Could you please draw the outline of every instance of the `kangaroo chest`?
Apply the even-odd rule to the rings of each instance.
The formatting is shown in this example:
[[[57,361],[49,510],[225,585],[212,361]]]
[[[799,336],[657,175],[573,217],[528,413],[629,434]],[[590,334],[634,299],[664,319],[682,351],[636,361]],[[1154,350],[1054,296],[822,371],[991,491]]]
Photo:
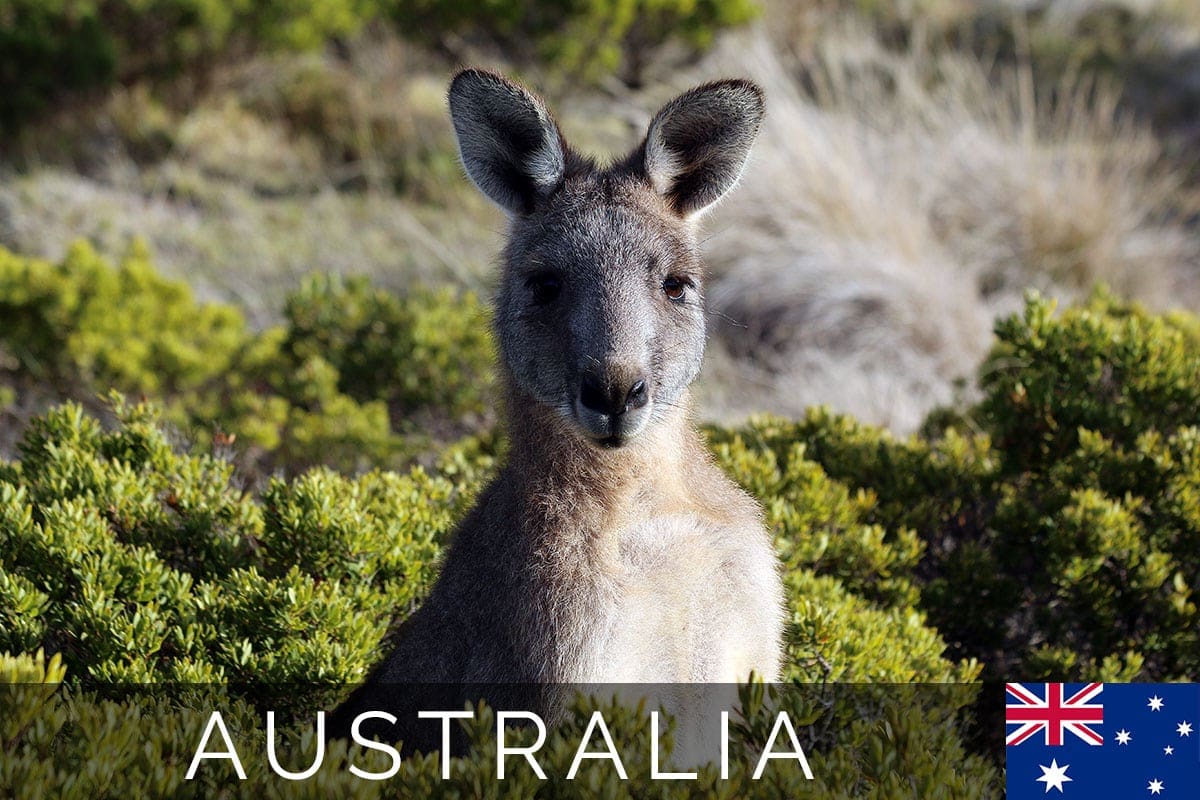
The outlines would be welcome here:
[[[564,641],[576,655],[561,662],[572,674],[563,677],[569,681],[621,683],[732,682],[743,678],[756,667],[756,637],[771,637],[773,632],[755,622],[754,606],[762,606],[763,589],[771,596],[770,586],[755,587],[754,570],[746,568],[745,533],[692,514],[682,513],[647,518],[626,526],[618,532],[615,554],[602,569],[595,570],[590,592],[576,592],[575,630]],[[768,568],[767,579],[774,579]]]

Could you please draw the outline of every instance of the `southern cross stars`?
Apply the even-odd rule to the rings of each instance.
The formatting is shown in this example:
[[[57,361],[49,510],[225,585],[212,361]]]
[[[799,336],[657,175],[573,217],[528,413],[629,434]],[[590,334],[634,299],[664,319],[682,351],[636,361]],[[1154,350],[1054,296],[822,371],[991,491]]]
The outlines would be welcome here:
[[[1066,775],[1066,771],[1069,767],[1069,765],[1058,766],[1056,760],[1052,760],[1052,764],[1048,767],[1044,765],[1038,765],[1043,772],[1043,776],[1037,779],[1038,782],[1045,782],[1046,786],[1045,791],[1047,794],[1051,788],[1057,788],[1061,794],[1064,790],[1062,785],[1066,782],[1070,782],[1074,780]]]
[[[1163,751],[1165,755],[1172,755],[1174,751],[1173,747],[1168,745],[1164,749],[1164,751]]]
[[[1163,702],[1161,698],[1156,695],[1150,698],[1149,699],[1148,707],[1153,711],[1159,711],[1163,706]]]
[[[1121,745],[1127,745],[1131,740],[1131,734],[1126,730],[1123,729],[1118,731],[1115,737],[1116,742]]]
[[[1183,720],[1177,727],[1177,731],[1180,736],[1189,736],[1192,731],[1191,724]]]
[[[1161,793],[1164,787],[1163,781],[1155,779],[1149,782],[1147,789],[1151,792],[1149,793],[1156,795]]]

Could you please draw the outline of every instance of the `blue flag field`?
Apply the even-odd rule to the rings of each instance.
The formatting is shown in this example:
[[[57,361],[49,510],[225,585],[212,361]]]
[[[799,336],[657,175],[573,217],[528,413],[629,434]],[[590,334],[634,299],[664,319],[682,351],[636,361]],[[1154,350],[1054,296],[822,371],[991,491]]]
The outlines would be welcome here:
[[[1200,798],[1200,684],[1027,684],[1006,685],[1006,795],[1011,800],[1030,798],[1078,798],[1082,800],[1168,800]]]

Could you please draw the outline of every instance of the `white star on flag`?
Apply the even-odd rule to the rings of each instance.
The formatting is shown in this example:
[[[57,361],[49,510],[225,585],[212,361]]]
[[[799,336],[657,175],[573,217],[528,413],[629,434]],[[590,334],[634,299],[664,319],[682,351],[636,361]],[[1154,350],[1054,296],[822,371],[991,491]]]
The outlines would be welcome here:
[[[1045,793],[1048,793],[1051,788],[1056,788],[1063,794],[1063,784],[1074,780],[1066,775],[1066,771],[1070,765],[1059,767],[1055,758],[1050,766],[1038,765],[1043,771],[1043,775],[1037,781],[1046,783]]]
[[[1147,789],[1151,792],[1149,793],[1156,795],[1161,793],[1164,787],[1164,785],[1162,781],[1156,779],[1151,781],[1148,785]]]
[[[1163,706],[1163,702],[1161,698],[1156,695],[1149,699],[1148,707],[1153,711],[1159,711]]]
[[[1172,755],[1174,751],[1172,746],[1167,745],[1164,749],[1164,754],[1167,755]]]
[[[1126,745],[1132,740],[1129,731],[1123,729],[1118,731],[1115,737],[1116,742],[1121,745]]]
[[[1177,727],[1177,731],[1180,736],[1189,736],[1192,731],[1191,724],[1183,720]]]

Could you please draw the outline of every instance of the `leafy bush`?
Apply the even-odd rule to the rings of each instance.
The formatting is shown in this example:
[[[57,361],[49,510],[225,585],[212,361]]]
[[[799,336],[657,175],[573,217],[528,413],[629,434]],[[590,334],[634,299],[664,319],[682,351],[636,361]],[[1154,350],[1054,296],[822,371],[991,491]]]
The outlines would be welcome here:
[[[117,58],[114,45],[92,8],[86,8],[70,14],[73,4],[65,1],[48,3],[37,0],[12,0],[0,13],[0,133],[13,130],[23,121],[42,110],[49,98],[65,93],[107,84],[115,75]]]
[[[86,246],[76,247],[57,267],[0,250],[0,303],[6,322],[3,339],[26,373],[39,381],[66,386],[114,386],[165,394],[193,391],[215,375],[229,370],[235,350],[246,337],[244,322],[234,308],[196,305],[186,284],[166,280],[156,272],[141,249],[136,249],[118,270],[111,269]]]
[[[0,651],[25,652],[45,646],[58,653],[76,676],[101,681],[354,680],[370,665],[394,604],[409,608],[429,585],[438,540],[449,527],[472,485],[457,485],[417,468],[406,475],[372,472],[352,480],[318,469],[290,483],[272,481],[258,501],[236,486],[231,463],[206,455],[183,455],[173,450],[155,411],[147,405],[116,405],[117,428],[107,432],[77,405],[66,404],[31,422],[20,445],[21,461],[0,471],[0,619]]]
[[[371,287],[365,279],[340,280],[319,276],[311,278],[286,303],[287,334],[281,348],[295,364],[319,357],[328,360],[339,373],[338,389],[361,403],[380,399],[388,405],[393,418],[413,430],[412,415],[424,409],[437,408],[442,415],[452,420],[482,416],[487,409],[486,396],[479,388],[491,371],[492,352],[488,323],[484,310],[471,297],[462,303],[450,290],[399,297]]]
[[[264,733],[252,686],[293,687],[285,699],[293,710],[327,707],[384,654],[388,624],[411,613],[428,589],[444,537],[492,470],[503,444],[489,431],[443,450],[434,468],[347,478],[320,467],[249,493],[232,463],[203,447],[181,449],[171,420],[242,419],[248,432],[221,452],[230,453],[263,434],[248,423],[270,424],[273,403],[288,416],[341,398],[420,412],[443,397],[458,415],[480,410],[474,373],[491,357],[477,307],[442,294],[392,298],[359,281],[310,280],[288,303],[285,326],[254,336],[231,310],[197,305],[174,284],[154,275],[140,253],[114,271],[81,245],[59,266],[6,254],[0,262],[0,302],[15,324],[0,337],[8,381],[20,391],[45,379],[85,394],[100,382],[151,389],[166,400],[165,411],[144,403],[91,404],[115,422],[108,428],[76,402],[57,406],[26,424],[15,462],[0,462],[0,653],[26,654],[0,659],[11,683],[69,680],[70,689],[0,691],[3,723],[0,787],[44,786],[66,796],[94,796],[99,780],[110,796],[145,790],[201,796],[232,778],[217,767],[193,785],[180,782],[210,708],[221,707],[241,741],[261,742]],[[778,528],[792,603],[789,677],[809,681],[957,681],[973,679],[979,666],[943,659],[944,642],[910,607],[917,542],[890,543],[866,519],[871,505],[796,453],[781,462],[769,448],[731,443],[718,448],[731,469],[753,478]],[[825,723],[828,756],[814,756],[814,764],[841,787],[946,785],[994,797],[996,769],[963,749],[962,719],[895,697],[865,716],[843,703],[836,706],[854,721]],[[409,760],[400,779],[436,797],[491,782],[487,759],[463,760],[451,781],[441,782],[433,758]],[[377,787],[346,774],[344,746],[335,744],[319,786],[355,796],[376,796]],[[808,792],[806,785],[753,784],[737,769],[729,783],[706,774],[701,783],[730,796]],[[298,442],[318,421],[275,429],[274,455],[291,468],[319,439]],[[561,776],[588,717],[583,706],[547,746]],[[208,687],[109,696],[103,686],[180,682]],[[644,753],[647,733],[614,709],[607,717]],[[256,763],[244,791],[288,791]],[[761,748],[767,731],[750,724],[736,731],[735,747]],[[468,735],[485,749],[493,729],[485,710]],[[596,789],[590,781],[554,784],[564,797]],[[816,719],[832,711],[797,705],[795,719]],[[412,364],[417,380],[405,384],[395,361]],[[394,438],[384,422],[383,434],[362,433],[369,445]],[[148,747],[127,747],[143,740],[147,718],[156,731]],[[876,584],[872,571],[888,569],[893,579]],[[54,653],[49,664],[33,653]]]
[[[318,463],[350,470],[393,463],[488,424],[491,350],[485,311],[473,296],[419,289],[404,297],[393,297],[359,280],[312,279],[287,302],[286,326],[253,333],[233,307],[197,303],[186,284],[158,276],[143,249],[137,248],[114,270],[87,245],[79,244],[57,265],[0,250],[0,314],[7,322],[0,332],[0,382],[22,392],[35,390],[97,406],[94,398],[111,390],[157,398],[166,405],[168,417],[198,443],[239,442],[245,465],[296,471]],[[419,429],[424,436],[399,437]]]
[[[37,717],[38,724],[5,729],[0,787],[43,785],[69,794],[95,792],[93,785],[72,783],[70,775],[102,775],[115,796],[151,780],[167,794],[177,790],[211,708],[225,708],[241,742],[263,740],[262,720],[253,707],[256,695],[239,682],[294,687],[287,697],[311,721],[311,708],[329,706],[331,689],[359,679],[381,655],[389,618],[412,612],[431,582],[440,545],[494,463],[492,446],[480,439],[450,449],[432,474],[418,467],[404,475],[373,472],[351,480],[318,468],[290,481],[274,480],[258,498],[238,488],[230,463],[207,455],[189,455],[173,449],[153,406],[116,404],[117,427],[107,431],[77,405],[62,405],[30,423],[19,448],[20,461],[0,466],[0,653],[55,652],[51,666],[30,655],[0,662],[9,675],[28,682],[65,664],[76,688],[69,695],[14,687],[0,693],[3,720]],[[798,555],[788,563],[788,584],[793,594],[792,677],[813,680],[945,681],[971,679],[978,668],[942,659],[943,642],[910,611],[880,607],[848,591],[838,579],[813,575]],[[871,717],[839,705],[852,718],[827,725],[825,755],[814,761],[829,786],[898,786],[911,779],[926,787],[957,786],[971,796],[994,796],[996,770],[962,748],[960,722],[904,698],[884,699]],[[845,507],[846,490],[810,469],[795,490],[774,504],[779,518],[832,526],[860,510]],[[461,762],[452,781],[441,782],[433,758],[409,760],[400,785],[416,782],[435,797],[475,785],[492,785],[492,762],[478,757]],[[197,690],[194,696],[144,690],[120,700],[77,691],[101,683],[234,682]],[[561,777],[588,718],[582,707],[547,745],[547,760]],[[753,784],[738,770],[730,782],[716,784],[726,796],[788,796],[811,788],[793,782]],[[376,785],[348,778],[337,744],[322,779],[356,795],[375,796]],[[605,716],[644,755],[648,735],[627,712],[612,710]],[[146,718],[155,719],[151,747],[128,749],[123,745]],[[761,750],[767,731],[750,724],[737,732],[737,746]],[[494,728],[486,711],[469,731],[475,746],[485,748]],[[869,560],[843,559],[848,582],[862,586]],[[830,710],[789,700],[795,720],[814,720]],[[215,767],[193,789],[199,795],[231,777]],[[245,790],[279,785],[258,763]],[[554,784],[569,797],[595,790],[590,780]],[[781,548],[789,548],[811,532],[801,523],[781,535]],[[645,764],[629,765],[636,781],[646,780]],[[791,503],[822,504],[819,509],[792,509]],[[58,737],[53,759],[46,747]]]
[[[716,453],[735,478],[763,500],[796,594],[822,594],[827,605],[847,604],[856,614],[826,617],[817,603],[794,619],[797,674],[811,677],[833,663],[848,676],[894,677],[907,673],[823,652],[853,615],[860,639],[901,621],[915,605],[949,638],[955,657],[979,659],[992,677],[1188,677],[1200,662],[1193,594],[1200,579],[1200,563],[1190,545],[1200,524],[1195,408],[1200,407],[1200,322],[1184,314],[1156,317],[1101,293],[1088,306],[1053,317],[1051,304],[1033,298],[1023,315],[1001,323],[996,353],[982,372],[983,399],[975,408],[932,416],[924,438],[904,441],[823,411],[797,423],[763,420],[741,431],[711,431]],[[155,276],[139,253],[115,272],[80,247],[58,266],[5,254],[0,263],[0,305],[9,324],[0,336],[9,383],[18,391],[50,381],[85,399],[104,385],[162,396],[170,419],[188,424],[201,444],[220,437],[205,426],[215,420],[238,435],[233,451],[263,447],[294,473],[316,462],[355,466],[386,459],[413,446],[393,433],[440,403],[459,418],[484,406],[474,387],[490,356],[477,306],[458,316],[445,296],[393,298],[357,281],[312,280],[288,303],[287,327],[252,336],[232,310],[196,305],[179,286]],[[2,585],[5,596],[25,609],[43,608],[43,596],[15,578]],[[495,440],[482,440],[454,470],[478,480],[471,458],[495,454]],[[306,564],[323,568],[346,559],[335,549]],[[27,645],[37,628],[12,624]],[[932,675],[930,664],[918,659],[909,672]],[[213,565],[234,559],[215,550],[206,556]]]
[[[4,625],[0,648],[27,653],[43,645],[62,655],[74,673],[104,679],[193,675],[225,678],[269,675],[276,680],[359,677],[370,661],[364,651],[339,652],[335,674],[321,634],[377,642],[383,631],[374,627],[392,607],[411,608],[427,583],[440,540],[493,466],[495,449],[485,440],[471,440],[446,451],[432,475],[419,467],[402,476],[374,471],[352,480],[318,468],[289,481],[273,479],[258,498],[238,488],[231,463],[207,454],[191,455],[174,450],[154,406],[117,402],[112,411],[119,424],[109,432],[76,404],[61,405],[29,423],[19,446],[20,461],[0,467],[0,598]],[[770,500],[774,518],[789,521],[778,535],[796,601],[793,623],[794,676],[804,678],[827,677],[821,665],[831,665],[839,680],[940,681],[972,677],[978,669],[941,660],[941,641],[901,601],[913,592],[900,577],[886,594],[892,603],[872,603],[847,588],[866,586],[880,563],[912,560],[905,547],[881,544],[873,528],[856,524],[867,508],[846,506],[846,489],[803,462],[797,488]],[[837,552],[841,579],[813,574],[824,552]],[[743,462],[770,462],[771,455],[744,451]],[[288,641],[288,634],[308,630],[303,641]],[[309,655],[289,654],[286,645]]]
[[[130,81],[140,77],[160,77],[198,68],[232,49],[256,46],[271,48],[304,49],[322,45],[330,38],[355,32],[374,14],[375,2],[357,0],[179,0],[12,0],[0,12],[0,132],[14,129],[66,91],[106,88],[116,81]]]
[[[676,38],[696,49],[707,46],[720,28],[745,23],[754,17],[759,7],[751,0],[576,0],[555,4],[538,3],[534,0],[511,0],[481,4],[454,0],[394,0],[385,4],[402,34],[436,38],[455,31],[481,35],[515,45],[532,43],[538,55],[554,65],[575,72],[613,71],[621,68],[634,81],[640,80],[640,68],[650,49]],[[520,47],[510,47],[508,52],[522,52]]]
[[[348,763],[380,773],[391,763],[378,753],[346,748],[345,741],[329,742],[320,772],[306,781],[286,782],[271,773],[262,755],[266,738],[261,712],[248,702],[227,696],[220,687],[196,688],[190,695],[144,690],[121,702],[89,692],[69,692],[54,685],[64,674],[60,663],[38,655],[0,658],[0,674],[19,677],[25,685],[0,688],[0,740],[9,744],[0,767],[0,788],[17,794],[40,790],[64,798],[140,796],[163,797],[429,797],[433,798],[554,796],[568,798],[670,797],[755,798],[991,798],[1000,796],[1000,773],[981,759],[964,753],[954,722],[926,711],[910,698],[877,711],[833,715],[803,692],[774,697],[760,685],[744,687],[739,694],[747,722],[731,725],[729,779],[719,780],[715,766],[704,767],[695,781],[650,781],[650,738],[643,716],[610,700],[577,699],[563,723],[551,730],[537,757],[549,777],[541,782],[520,760],[510,761],[504,782],[495,780],[495,716],[486,706],[475,709],[475,719],[465,725],[471,758],[454,757],[445,781],[436,755],[404,759],[398,773],[386,782],[356,779],[348,770]],[[787,711],[791,719],[836,728],[837,734],[806,750],[817,781],[806,781],[795,766],[769,769],[761,781],[750,780],[750,769],[766,744],[776,707]],[[620,782],[610,764],[585,761],[575,780],[564,778],[593,713],[600,711],[620,750],[630,781]],[[239,782],[228,761],[205,761],[191,782],[183,778],[214,708],[220,708],[248,778]],[[294,724],[284,723],[277,733],[283,767],[299,771],[313,762],[315,743],[311,710],[306,709]],[[948,695],[945,708],[960,701]],[[153,720],[153,734],[147,735],[147,720]]]
[[[1054,316],[1054,303],[1033,296],[1023,313],[997,325],[998,344],[980,374],[984,398],[971,410],[934,414],[923,438],[898,441],[886,432],[819,410],[799,422],[761,421],[736,434],[719,434],[716,441],[753,442],[770,449],[779,464],[804,454],[833,478],[857,489],[862,516],[843,517],[837,524],[877,525],[882,531],[859,527],[860,542],[878,536],[870,550],[846,552],[844,544],[827,559],[819,546],[801,552],[821,573],[840,574],[851,556],[882,579],[867,596],[910,598],[912,582],[919,588],[919,606],[948,641],[953,655],[979,659],[992,679],[1194,679],[1200,672],[1200,631],[1194,594],[1200,587],[1200,563],[1195,545],[1200,528],[1200,320],[1182,313],[1158,316],[1099,291],[1087,305]],[[780,479],[773,473],[743,473],[733,470],[753,490]],[[776,525],[788,523],[767,502]]]
[[[574,71],[613,70],[623,62],[636,72],[648,49],[674,37],[698,48],[708,44],[719,27],[747,22],[757,10],[752,0],[600,0],[575,0],[560,5],[511,0],[481,4],[450,0],[108,0],[10,0],[0,12],[0,133],[11,132],[69,92],[104,89],[118,83],[201,74],[219,60],[258,50],[310,50],[357,32],[373,21],[390,21],[403,36],[436,41],[448,35],[466,33],[499,38],[514,45],[531,45],[552,64]]]
[[[230,310],[197,305],[135,257],[115,272],[81,247],[58,266],[5,254],[0,259],[0,310],[14,323],[0,331],[0,362],[16,392],[47,379],[94,390],[98,381],[142,385],[165,397],[165,411],[116,399],[108,428],[77,404],[59,405],[26,425],[13,462],[0,462],[0,651],[15,654],[0,666],[17,680],[68,670],[75,691],[102,681],[354,682],[383,654],[389,622],[413,611],[430,584],[445,536],[493,469],[503,444],[490,429],[443,450],[432,468],[347,478],[321,466],[248,492],[230,460],[173,444],[170,420],[227,419],[273,425],[272,453],[297,472],[309,452],[340,446],[404,447],[403,424],[443,400],[460,416],[482,408],[471,388],[491,357],[478,312],[437,294],[392,298],[359,281],[312,280],[288,302],[286,326],[255,335]],[[762,502],[782,563],[790,605],[786,678],[801,682],[963,682],[977,679],[1194,679],[1200,669],[1200,620],[1193,595],[1200,586],[1200,320],[1184,313],[1155,315],[1100,291],[1085,305],[1057,313],[1052,302],[1031,295],[1023,313],[998,322],[995,350],[980,372],[981,399],[971,407],[932,414],[921,436],[903,439],[820,409],[799,420],[760,419],[738,429],[707,430],[717,462]],[[837,726],[820,766],[851,795],[890,796],[919,784],[921,795],[989,796],[997,773],[969,750],[964,718],[893,698],[877,702],[858,723]],[[46,714],[47,724],[4,734],[3,788],[33,776],[65,790],[84,764],[100,770],[104,742],[81,737],[91,722],[67,723],[72,713],[127,736],[144,699],[71,698],[45,691],[5,700],[22,714]],[[437,780],[435,760],[414,759],[404,775],[434,795],[476,785],[488,773],[486,761],[461,762],[450,782]],[[151,756],[191,753],[200,721],[177,701]],[[213,689],[239,710],[239,729],[252,739],[264,735],[250,696],[233,686]],[[383,414],[378,430],[335,431],[337,402]],[[736,776],[714,792],[803,794],[807,787],[753,785]],[[62,776],[47,775],[46,741],[66,740]],[[330,702],[328,685],[297,692],[296,709]],[[556,736],[576,737],[587,719],[582,709]],[[146,755],[129,754],[129,777],[151,768]],[[468,734],[479,745],[489,734],[484,711]],[[763,736],[749,723],[736,735],[746,747]],[[270,779],[262,770],[245,787],[258,792]],[[377,790],[356,782],[342,793]],[[214,769],[205,788],[225,779]]]

